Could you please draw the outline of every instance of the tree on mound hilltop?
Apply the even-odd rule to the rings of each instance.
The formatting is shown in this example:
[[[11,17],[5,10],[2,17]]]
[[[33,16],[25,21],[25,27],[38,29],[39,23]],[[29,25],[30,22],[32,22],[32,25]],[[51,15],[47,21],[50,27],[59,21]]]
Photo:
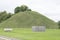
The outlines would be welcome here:
[[[31,11],[31,9],[30,9],[25,5],[21,5],[19,8],[18,6],[14,9],[14,13],[22,12],[27,11]]]

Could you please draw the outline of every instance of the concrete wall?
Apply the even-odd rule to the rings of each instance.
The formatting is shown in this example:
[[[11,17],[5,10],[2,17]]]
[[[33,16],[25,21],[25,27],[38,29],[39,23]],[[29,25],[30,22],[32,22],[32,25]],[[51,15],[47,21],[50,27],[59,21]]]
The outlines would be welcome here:
[[[44,32],[46,29],[46,27],[44,26],[32,26],[32,31],[35,32]]]

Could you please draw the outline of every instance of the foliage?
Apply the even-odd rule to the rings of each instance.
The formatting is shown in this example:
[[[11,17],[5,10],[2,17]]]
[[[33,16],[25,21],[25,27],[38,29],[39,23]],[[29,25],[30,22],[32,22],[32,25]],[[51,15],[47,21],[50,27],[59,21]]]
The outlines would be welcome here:
[[[25,5],[21,5],[20,7],[16,7],[14,10],[14,13],[22,12],[27,11],[31,11],[31,9],[30,9]]]
[[[6,20],[12,16],[11,13],[8,13],[5,11],[1,12],[0,13],[0,23]]]
[[[21,5],[21,7],[20,7],[22,12],[26,11],[28,8],[26,5]]]
[[[14,11],[14,13],[17,13],[21,11],[20,7],[16,7]]]
[[[58,24],[60,30],[60,21],[58,21]]]

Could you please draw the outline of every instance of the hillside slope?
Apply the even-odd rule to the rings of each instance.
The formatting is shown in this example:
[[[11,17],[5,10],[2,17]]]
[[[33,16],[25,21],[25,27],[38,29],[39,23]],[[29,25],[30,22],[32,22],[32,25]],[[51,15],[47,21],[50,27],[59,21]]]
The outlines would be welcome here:
[[[56,23],[53,21],[42,15],[36,12],[32,11],[28,11],[24,12],[21,12],[14,15],[9,19],[2,23],[0,25],[1,29],[3,27],[15,27],[13,28],[17,27],[21,28],[22,27],[27,28],[25,27],[29,28],[33,26],[37,26],[44,25],[48,28],[58,28]]]

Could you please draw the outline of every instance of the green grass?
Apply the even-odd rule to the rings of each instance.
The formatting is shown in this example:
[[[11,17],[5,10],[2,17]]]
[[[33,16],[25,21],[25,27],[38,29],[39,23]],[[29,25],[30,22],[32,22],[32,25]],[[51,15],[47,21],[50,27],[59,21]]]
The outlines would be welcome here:
[[[16,28],[14,27],[18,28],[17,27],[21,28],[26,27],[24,28],[29,28],[33,26],[38,26],[45,25],[47,29],[48,28],[58,28],[57,23],[48,18],[41,14],[37,12],[31,11],[27,11],[25,12],[21,12],[14,15],[9,19],[5,21],[2,23],[0,23],[0,28],[7,27],[11,27]]]
[[[4,32],[3,29],[4,28],[0,29],[0,35],[4,35],[5,36],[18,38],[24,40],[60,40],[60,30],[58,29],[46,29],[46,31],[44,32],[31,32],[33,31],[29,28],[13,28],[15,29],[11,32]]]

